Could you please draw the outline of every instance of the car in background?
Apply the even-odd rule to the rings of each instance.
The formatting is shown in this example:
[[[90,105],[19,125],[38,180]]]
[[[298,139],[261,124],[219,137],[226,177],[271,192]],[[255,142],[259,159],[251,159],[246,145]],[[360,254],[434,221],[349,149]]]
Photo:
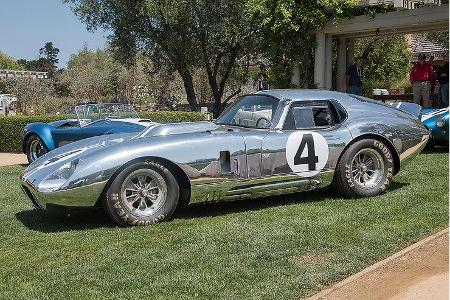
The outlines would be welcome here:
[[[0,94],[0,116],[9,116],[14,115],[16,114],[17,106],[17,99],[14,95],[10,94]]]
[[[422,115],[421,120],[425,127],[430,130],[431,137],[429,142],[431,146],[437,145],[448,146],[449,142],[449,108],[435,109],[422,109]]]
[[[344,196],[351,198],[376,196],[386,191],[397,173],[424,148],[429,138],[429,132],[420,121],[420,105],[414,115],[368,98],[336,92],[316,90],[268,90],[240,97],[229,106],[215,122],[155,124],[138,133],[113,134],[89,138],[59,148],[41,157],[27,167],[21,177],[23,191],[37,209],[85,207],[103,207],[111,218],[119,225],[147,225],[169,219],[177,207],[200,202],[215,202],[290,193],[317,189],[331,184]]]
[[[46,153],[54,149],[72,142],[91,137],[107,134],[137,132],[141,131],[153,123],[147,119],[141,119],[131,105],[120,103],[87,103],[75,107],[75,114],[73,118],[65,119],[47,123],[38,122],[28,124],[24,129],[22,135],[22,148],[30,163]]]

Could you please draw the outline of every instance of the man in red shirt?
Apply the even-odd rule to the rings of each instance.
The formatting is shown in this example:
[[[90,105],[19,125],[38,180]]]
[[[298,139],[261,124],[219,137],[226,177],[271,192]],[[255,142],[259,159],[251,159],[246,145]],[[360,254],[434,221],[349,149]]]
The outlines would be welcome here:
[[[432,108],[432,102],[430,99],[431,86],[435,79],[435,74],[432,65],[425,61],[426,57],[423,53],[418,56],[418,63],[414,64],[410,73],[410,81],[413,86],[414,102],[420,105],[421,97],[423,100],[423,108]]]

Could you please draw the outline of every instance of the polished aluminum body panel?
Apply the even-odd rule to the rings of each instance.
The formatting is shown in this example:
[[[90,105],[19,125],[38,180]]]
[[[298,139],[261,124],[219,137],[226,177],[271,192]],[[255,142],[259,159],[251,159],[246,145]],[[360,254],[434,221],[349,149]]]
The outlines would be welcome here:
[[[33,201],[37,207],[45,208],[48,204],[71,206],[92,206],[96,204],[109,182],[126,165],[139,160],[159,159],[175,167],[177,172],[189,179],[191,191],[191,203],[217,201],[286,193],[313,189],[327,185],[332,181],[334,170],[343,151],[354,141],[365,136],[377,136],[391,145],[399,161],[398,169],[420,152],[428,138],[428,132],[418,120],[395,108],[371,101],[363,101],[347,94],[335,92],[314,90],[276,90],[257,93],[280,99],[279,104],[272,120],[272,128],[264,129],[219,125],[209,122],[166,124],[154,124],[138,134],[119,134],[90,138],[64,146],[48,153],[31,164],[22,174],[22,182],[27,194]],[[328,157],[325,165],[317,175],[307,176],[293,172],[287,162],[286,146],[289,136],[295,131],[282,129],[289,109],[295,103],[317,100],[332,100],[340,104],[345,110],[347,116],[341,123],[325,128],[316,128],[309,130],[318,133],[326,140]]]

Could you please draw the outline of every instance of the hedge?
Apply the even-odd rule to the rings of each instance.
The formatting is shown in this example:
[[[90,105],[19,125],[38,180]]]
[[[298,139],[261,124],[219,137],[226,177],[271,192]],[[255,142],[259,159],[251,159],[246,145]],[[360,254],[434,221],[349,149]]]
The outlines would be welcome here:
[[[34,115],[32,116],[16,116],[0,117],[0,152],[21,152],[22,150],[21,146],[22,132],[23,128],[29,123],[40,122],[51,122],[57,120],[63,119],[65,115],[52,115],[44,116]],[[173,111],[157,111],[155,112],[143,112],[139,113],[141,118],[149,119],[152,121],[160,123],[183,122],[189,122],[205,120],[205,115],[195,112]]]

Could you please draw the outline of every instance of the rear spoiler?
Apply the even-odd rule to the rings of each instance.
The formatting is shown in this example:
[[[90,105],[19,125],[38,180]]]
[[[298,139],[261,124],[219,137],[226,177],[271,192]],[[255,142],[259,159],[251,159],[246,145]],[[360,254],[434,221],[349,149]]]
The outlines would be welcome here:
[[[420,105],[414,103],[406,102],[397,102],[395,103],[390,103],[390,105],[409,114],[418,119],[420,119],[421,118],[422,108]]]

